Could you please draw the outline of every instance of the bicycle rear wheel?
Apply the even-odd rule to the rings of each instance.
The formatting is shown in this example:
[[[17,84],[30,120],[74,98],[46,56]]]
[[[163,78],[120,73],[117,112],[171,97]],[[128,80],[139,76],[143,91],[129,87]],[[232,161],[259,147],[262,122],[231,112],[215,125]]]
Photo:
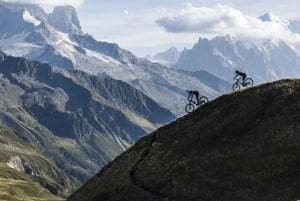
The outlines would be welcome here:
[[[185,107],[185,111],[188,113],[190,113],[194,111],[195,107],[192,103],[188,103]]]

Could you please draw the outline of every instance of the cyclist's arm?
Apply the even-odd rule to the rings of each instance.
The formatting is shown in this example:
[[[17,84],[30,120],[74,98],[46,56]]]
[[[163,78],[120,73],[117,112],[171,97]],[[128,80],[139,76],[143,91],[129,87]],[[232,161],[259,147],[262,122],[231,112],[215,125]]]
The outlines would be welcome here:
[[[187,98],[188,101],[192,100],[191,99],[192,94],[190,92]]]

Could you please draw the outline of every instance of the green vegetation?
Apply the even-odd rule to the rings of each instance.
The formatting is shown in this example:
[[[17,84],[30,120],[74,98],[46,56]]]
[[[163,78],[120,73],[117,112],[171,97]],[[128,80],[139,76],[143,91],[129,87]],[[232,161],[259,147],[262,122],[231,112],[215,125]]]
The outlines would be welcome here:
[[[61,201],[65,199],[61,198],[60,198],[52,194],[46,189],[36,182],[24,180],[14,179],[4,179],[0,178],[0,200],[5,201],[44,201]],[[1,170],[2,172],[2,167]]]
[[[0,201],[34,201],[38,200],[53,201],[61,201],[70,193],[70,189],[74,189],[76,182],[73,184],[68,180],[66,175],[59,170],[54,163],[43,155],[36,149],[32,146],[24,139],[14,133],[13,131],[6,127],[0,126]]]

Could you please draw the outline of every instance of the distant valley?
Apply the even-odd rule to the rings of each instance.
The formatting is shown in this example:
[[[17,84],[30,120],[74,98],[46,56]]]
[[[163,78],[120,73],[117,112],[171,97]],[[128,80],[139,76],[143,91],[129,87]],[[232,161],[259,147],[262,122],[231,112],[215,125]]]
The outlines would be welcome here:
[[[8,56],[0,52],[0,125],[6,126],[16,132],[18,136],[39,151],[41,155],[53,161],[53,165],[65,178],[60,178],[62,191],[70,192],[81,183],[85,181],[93,175],[102,167],[128,148],[141,137],[155,130],[159,127],[175,119],[173,114],[127,83],[109,78],[103,78],[92,76],[80,71],[68,71],[43,63],[29,61],[25,59]],[[33,166],[39,172],[45,171],[49,167]],[[10,156],[15,157],[19,156],[18,152]],[[10,158],[6,157],[6,162],[9,163]],[[59,195],[56,189],[53,194]],[[17,151],[22,149],[17,147]]]
[[[31,145],[29,141],[24,138],[21,133],[16,133],[8,127],[0,126],[0,155],[1,153],[0,162],[0,200],[6,200],[10,201],[21,200],[27,200],[33,198],[45,201],[63,201],[62,197],[67,197],[72,191],[80,185],[80,182],[75,181],[71,178],[59,168],[57,166],[54,161],[46,157],[36,148]]]

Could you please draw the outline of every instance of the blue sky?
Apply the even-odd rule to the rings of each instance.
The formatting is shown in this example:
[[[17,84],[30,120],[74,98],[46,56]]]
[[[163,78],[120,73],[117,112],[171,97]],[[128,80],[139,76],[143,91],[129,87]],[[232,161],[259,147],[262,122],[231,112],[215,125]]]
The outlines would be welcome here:
[[[263,38],[273,38],[284,37],[290,40],[300,40],[298,37],[287,32],[282,24],[269,24],[258,22],[256,18],[266,13],[272,13],[283,18],[300,20],[300,0],[260,0],[256,1],[250,0],[191,0],[187,1],[177,0],[63,0],[5,0],[10,1],[37,3],[41,4],[49,11],[53,5],[70,4],[76,7],[83,31],[90,34],[98,40],[103,41],[117,43],[123,48],[131,51],[138,56],[144,56],[149,53],[153,55],[158,52],[163,51],[172,46],[182,49],[184,47],[190,48],[198,41],[199,37],[212,37],[216,35],[232,34],[244,38],[258,37]]]

